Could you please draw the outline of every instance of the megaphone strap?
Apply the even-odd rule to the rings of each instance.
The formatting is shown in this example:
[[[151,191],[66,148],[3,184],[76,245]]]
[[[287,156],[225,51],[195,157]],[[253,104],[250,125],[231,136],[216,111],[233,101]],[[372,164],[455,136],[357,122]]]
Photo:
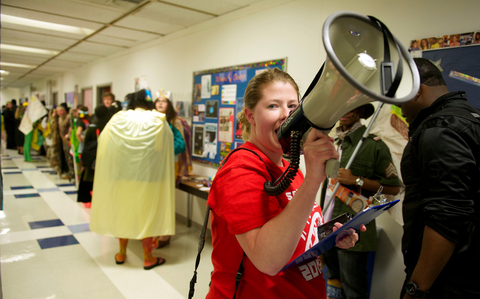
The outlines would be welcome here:
[[[389,37],[394,43],[397,49],[397,53],[401,53],[398,44],[390,31],[386,25],[378,19],[372,16],[368,16],[373,22],[378,23],[382,31],[384,38],[384,62],[382,62],[382,70],[387,68],[391,62],[390,55],[390,50],[388,42]],[[393,80],[387,80],[392,82],[388,89],[384,82],[383,86],[386,86],[382,90],[383,95],[389,97],[393,97],[395,94],[400,84],[402,78],[403,72],[403,64],[401,55],[399,55],[399,60],[397,65],[397,69]],[[389,72],[383,72],[382,78],[383,82],[387,81],[384,76],[388,74],[388,75],[392,74]]]

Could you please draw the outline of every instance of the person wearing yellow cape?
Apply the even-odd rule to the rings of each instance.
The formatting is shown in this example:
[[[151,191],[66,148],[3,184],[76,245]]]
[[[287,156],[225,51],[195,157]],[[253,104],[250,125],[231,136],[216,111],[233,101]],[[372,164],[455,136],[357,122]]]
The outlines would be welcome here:
[[[152,256],[152,237],[162,235],[171,235],[175,233],[175,211],[174,194],[175,190],[173,134],[166,120],[165,115],[154,110],[152,101],[147,99],[145,89],[125,96],[128,103],[127,110],[118,112],[113,116],[100,134],[98,140],[91,212],[90,230],[99,234],[119,238],[120,251],[115,255],[115,264],[122,264],[126,261],[127,253],[127,245],[130,239],[142,240],[144,255],[144,269],[148,270],[165,263],[165,259]]]

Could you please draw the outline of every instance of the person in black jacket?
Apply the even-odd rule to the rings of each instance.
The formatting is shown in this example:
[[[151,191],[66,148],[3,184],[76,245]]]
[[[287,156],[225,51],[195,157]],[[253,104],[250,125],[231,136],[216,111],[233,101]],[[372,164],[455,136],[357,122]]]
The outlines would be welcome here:
[[[8,102],[7,101],[5,109],[1,112],[4,117],[4,122],[6,133],[7,141],[6,148],[9,149],[16,149],[15,136],[15,118],[16,106],[15,106],[11,103],[16,100],[12,100],[12,102]]]
[[[413,100],[401,106],[402,112],[409,124],[409,141],[404,151],[401,164],[402,177],[406,187],[406,192],[403,204],[404,232],[402,243],[402,251],[406,268],[406,278],[401,298],[480,298],[480,286],[476,272],[480,264],[480,111],[469,104],[463,92],[449,92],[438,68],[431,61],[416,57],[415,62],[420,72],[421,84],[419,92]]]
[[[82,164],[82,168],[77,196],[77,202],[82,202],[85,208],[91,208],[91,203],[93,186],[95,162],[98,136],[104,128],[113,115],[110,110],[110,109],[103,105],[100,105],[95,108],[95,113],[91,119],[91,123],[86,130],[84,141],[84,146],[81,158]]]

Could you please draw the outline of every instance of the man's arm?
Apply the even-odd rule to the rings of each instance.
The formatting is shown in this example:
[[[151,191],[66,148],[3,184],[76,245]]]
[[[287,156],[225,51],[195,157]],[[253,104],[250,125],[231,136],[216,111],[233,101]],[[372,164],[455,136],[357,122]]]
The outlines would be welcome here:
[[[420,290],[424,291],[428,291],[451,257],[455,249],[456,244],[445,238],[429,226],[425,226],[420,256],[412,275],[411,280],[417,284]],[[405,294],[404,299],[413,298],[406,294]]]
[[[350,169],[340,168],[338,175],[338,180],[341,184],[346,185],[356,185],[356,179],[360,177],[353,175]],[[369,191],[376,193],[381,185],[380,181],[373,180],[366,178],[362,178],[364,182],[362,188]],[[383,185],[383,194],[390,194],[394,195],[399,193],[400,187],[394,186]]]

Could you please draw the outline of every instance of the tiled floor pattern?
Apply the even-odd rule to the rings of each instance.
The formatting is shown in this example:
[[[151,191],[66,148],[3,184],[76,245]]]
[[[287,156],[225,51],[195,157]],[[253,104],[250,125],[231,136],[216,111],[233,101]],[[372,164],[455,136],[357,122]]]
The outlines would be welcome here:
[[[4,211],[0,211],[0,222],[1,290],[4,298],[12,299],[19,298],[45,299],[50,298],[167,298],[172,299],[187,298],[189,283],[192,276],[197,249],[199,231],[177,221],[176,233],[169,246],[154,251],[154,256],[162,256],[167,260],[166,264],[149,271],[143,270],[143,254],[141,240],[130,240],[125,265],[115,265],[114,256],[118,249],[118,239],[102,236],[89,231],[90,210],[76,202],[77,191],[74,183],[62,180],[43,157],[34,157],[34,162],[24,162],[22,157],[12,150],[7,150],[1,160],[4,189]],[[207,241],[202,256],[195,298],[204,298],[208,290],[209,277],[212,267],[210,259],[211,243]]]

